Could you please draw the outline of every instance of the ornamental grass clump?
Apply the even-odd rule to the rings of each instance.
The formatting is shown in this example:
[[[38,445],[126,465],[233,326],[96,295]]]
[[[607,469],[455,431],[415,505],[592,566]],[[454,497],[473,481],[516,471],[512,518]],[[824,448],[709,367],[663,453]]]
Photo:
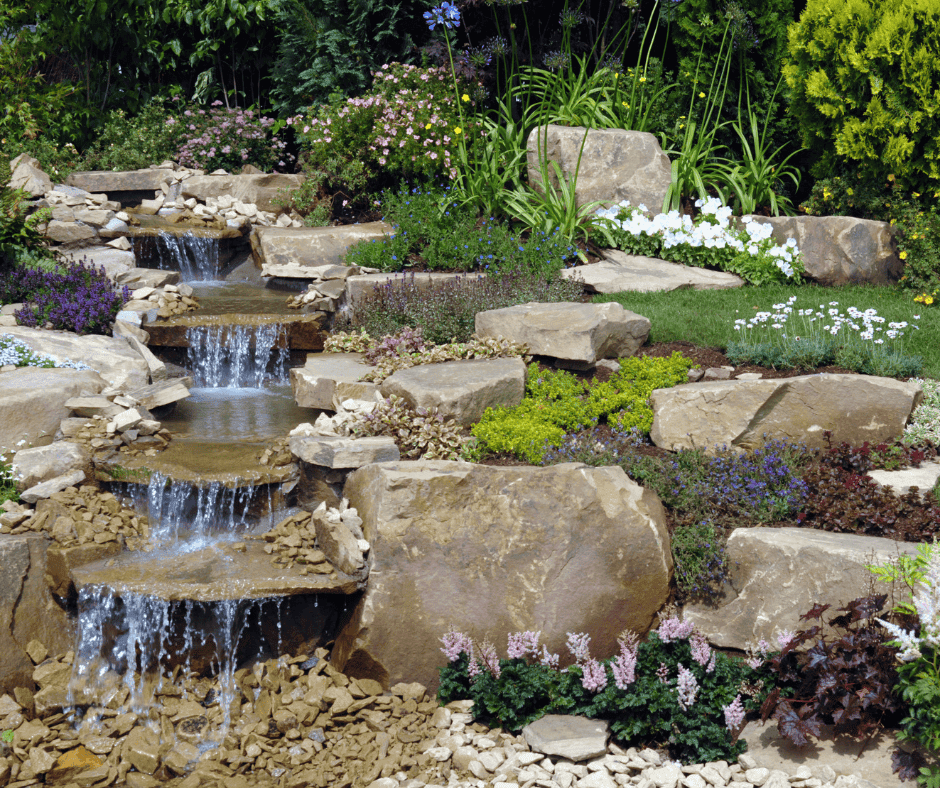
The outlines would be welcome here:
[[[773,304],[773,312],[759,311],[752,319],[735,319],[735,331],[741,335],[740,340],[729,343],[726,354],[733,364],[751,363],[774,368],[811,370],[821,366],[836,365],[861,373],[889,377],[909,377],[919,374],[923,367],[923,358],[903,353],[902,339],[908,329],[917,330],[918,315],[911,316],[913,321],[888,322],[872,308],[863,311],[851,306],[843,314],[837,301],[821,304],[816,308],[794,309],[797,298],[794,294],[784,303]]]
[[[5,303],[26,302],[15,316],[21,325],[33,327],[49,324],[55,329],[71,331],[80,334],[108,334],[119,310],[130,298],[130,291],[127,287],[119,288],[108,278],[103,267],[99,268],[83,259],[50,271],[33,268],[15,268],[0,285],[0,300]]]
[[[772,227],[751,217],[743,217],[743,229],[734,228],[730,222],[732,210],[717,198],[695,201],[701,212],[695,220],[674,210],[648,218],[645,205],[634,207],[627,201],[597,212],[604,228],[602,234],[606,243],[631,254],[643,255],[699,267],[717,268],[737,275],[755,286],[772,282],[800,284],[805,269],[795,240],[791,238],[783,246],[772,239]]]
[[[574,662],[561,669],[562,658],[540,643],[541,632],[519,632],[508,635],[507,657],[500,660],[491,642],[478,643],[465,634],[451,631],[441,639],[448,664],[440,670],[439,698],[442,703],[472,698],[474,718],[490,726],[516,731],[546,714],[569,714],[609,720],[612,734],[622,746],[659,746],[667,749],[671,757],[689,764],[723,759],[734,762],[747,745],[737,740],[747,711],[756,709],[766,691],[763,685],[764,672],[712,650],[704,637],[691,624],[670,613],[642,644],[634,633],[626,632],[618,638],[619,654],[603,660],[591,656],[589,634],[568,632],[566,646]]]

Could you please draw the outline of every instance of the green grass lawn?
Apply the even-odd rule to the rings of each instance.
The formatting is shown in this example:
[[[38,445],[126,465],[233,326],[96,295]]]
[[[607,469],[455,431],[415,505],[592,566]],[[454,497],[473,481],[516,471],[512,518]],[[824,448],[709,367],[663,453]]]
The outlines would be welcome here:
[[[904,353],[921,356],[924,360],[924,376],[940,379],[940,309],[915,303],[910,293],[892,287],[864,286],[825,287],[814,285],[768,285],[761,287],[745,287],[727,290],[685,290],[651,293],[626,292],[594,297],[595,302],[617,301],[626,309],[649,318],[652,324],[650,341],[659,342],[685,340],[700,345],[725,349],[730,341],[735,341],[734,321],[739,318],[748,319],[759,311],[771,311],[774,304],[787,301],[793,295],[798,296],[793,309],[827,307],[834,300],[842,312],[853,306],[861,310],[873,308],[888,321],[916,324],[918,329],[908,328],[900,341]]]

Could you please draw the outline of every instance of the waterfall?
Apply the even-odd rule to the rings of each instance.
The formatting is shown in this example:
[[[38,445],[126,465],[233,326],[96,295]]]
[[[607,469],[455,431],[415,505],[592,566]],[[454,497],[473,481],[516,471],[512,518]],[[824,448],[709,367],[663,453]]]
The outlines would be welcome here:
[[[196,386],[213,388],[226,387],[258,388],[266,381],[286,382],[289,351],[283,338],[284,328],[279,322],[260,325],[228,325],[191,327],[187,329],[188,363],[193,374]]]
[[[219,265],[219,242],[215,239],[190,233],[178,234],[162,232],[154,238],[160,268],[166,270],[179,270],[183,282],[193,282],[217,279]]]

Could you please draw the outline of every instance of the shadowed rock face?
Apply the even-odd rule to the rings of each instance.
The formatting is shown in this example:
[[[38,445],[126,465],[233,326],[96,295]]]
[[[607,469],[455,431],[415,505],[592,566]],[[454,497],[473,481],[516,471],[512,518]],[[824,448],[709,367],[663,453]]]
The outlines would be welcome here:
[[[407,677],[436,686],[440,657],[433,645],[452,625],[476,638],[504,644],[507,632],[538,629],[550,650],[563,651],[567,631],[588,631],[593,654],[609,655],[616,650],[616,638],[626,627],[644,633],[667,598],[672,562],[663,509],[657,496],[633,483],[619,467],[589,468],[574,463],[549,467],[492,467],[445,461],[380,463],[353,472],[344,493],[363,520],[363,532],[371,545],[369,586],[337,642],[332,659],[392,684]]]

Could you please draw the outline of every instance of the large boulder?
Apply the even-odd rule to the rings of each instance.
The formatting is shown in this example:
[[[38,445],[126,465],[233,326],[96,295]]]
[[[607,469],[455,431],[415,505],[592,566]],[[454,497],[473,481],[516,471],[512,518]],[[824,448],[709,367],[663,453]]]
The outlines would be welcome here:
[[[278,212],[283,208],[274,202],[282,199],[289,190],[299,187],[305,178],[301,175],[283,174],[248,174],[244,175],[215,175],[191,177],[182,182],[182,194],[184,198],[195,198],[202,202],[225,195],[229,195],[239,201],[256,205],[259,210]]]
[[[26,489],[40,483],[68,473],[75,470],[83,470],[88,478],[92,477],[91,455],[87,448],[83,445],[67,441],[58,441],[50,445],[23,449],[15,453],[12,462],[13,472],[21,489]]]
[[[651,325],[647,318],[625,310],[619,303],[590,304],[582,303],[528,303],[520,305],[477,313],[475,320],[475,332],[482,337],[502,337],[527,346],[530,353],[556,359],[560,365],[577,369],[591,368],[599,359],[632,356],[646,342]]]
[[[585,141],[585,128],[551,125],[532,130],[527,141],[528,176],[530,183],[539,188],[541,184],[540,159],[558,163],[563,175],[571,177],[577,173],[576,198],[579,206],[601,200],[607,208],[626,199],[634,206],[644,204],[652,215],[660,212],[672,178],[670,162],[654,135],[644,132],[616,129],[590,130]],[[549,164],[549,181],[558,186],[554,168]]]
[[[64,404],[71,398],[85,394],[98,394],[108,385],[95,371],[64,368],[51,369],[32,367],[23,367],[0,374],[0,449],[9,451],[28,446],[37,446],[51,442],[62,420],[70,416],[70,409]]]
[[[294,397],[298,406],[328,410],[337,410],[339,404],[347,399],[366,400],[373,400],[379,388],[375,383],[360,381],[360,377],[374,368],[363,362],[363,354],[351,353],[310,353],[304,367],[293,367],[290,371],[290,378]]]
[[[90,245],[97,242],[98,236],[94,228],[74,221],[64,222],[53,219],[46,225],[45,234],[48,239],[56,243],[66,245],[71,248]]]
[[[109,171],[86,171],[70,173],[66,181],[67,186],[76,187],[92,193],[106,193],[114,199],[113,193],[130,192],[154,192],[161,189],[162,184],[171,184],[173,180],[173,170],[159,168],[117,172]]]
[[[12,692],[15,687],[33,687],[33,664],[27,653],[27,645],[34,640],[39,641],[52,653],[63,653],[74,644],[68,614],[52,598],[45,578],[49,540],[42,535],[0,535],[0,566],[4,567],[0,575],[0,631],[4,632],[0,640],[0,692]]]
[[[501,406],[513,407],[520,403],[524,393],[526,368],[522,358],[501,358],[497,359],[463,360],[417,366],[397,371],[381,383],[380,390],[383,396],[398,395],[414,408],[436,408],[445,419],[452,418],[460,425],[471,425],[479,422],[487,408]]]
[[[70,262],[82,261],[86,266],[93,266],[104,270],[105,274],[112,280],[117,280],[119,276],[125,274],[134,269],[136,259],[134,251],[126,251],[107,246],[93,246],[79,249],[68,250],[62,253],[63,257]]]
[[[46,354],[63,361],[72,361],[82,363],[96,371],[112,387],[128,390],[141,388],[150,382],[147,362],[122,339],[100,335],[79,335],[71,332],[36,329],[17,326],[4,328],[4,333],[12,335],[23,342],[36,352]]]
[[[343,265],[346,254],[350,246],[363,240],[379,239],[392,232],[392,227],[382,222],[371,222],[366,224],[304,228],[255,227],[250,239],[255,263],[261,270],[263,276],[285,278],[321,279],[323,265]],[[351,273],[358,274],[359,268],[352,268]]]
[[[874,284],[887,284],[898,279],[903,272],[903,264],[897,255],[891,227],[888,223],[842,216],[789,216],[769,217],[756,217],[773,228],[773,237],[781,244],[791,237],[795,239],[805,262],[807,276],[820,283],[829,286],[869,283]]]
[[[24,191],[33,197],[40,197],[52,190],[52,180],[41,168],[40,161],[24,153],[19,155],[10,161],[11,178],[8,184],[9,188]]]
[[[649,292],[670,291],[684,289],[704,290],[737,288],[744,285],[744,280],[734,274],[679,264],[653,258],[627,254],[618,250],[605,250],[605,259],[596,263],[565,269],[561,273],[561,277],[581,279],[588,293]]]
[[[747,450],[762,444],[767,437],[805,443],[810,448],[825,448],[825,431],[831,431],[833,443],[845,441],[858,446],[866,441],[876,443],[893,440],[900,436],[912,411],[923,398],[921,386],[914,382],[902,382],[888,378],[847,374],[817,374],[783,379],[731,380],[689,384],[654,391],[650,399],[654,417],[650,438],[656,445],[672,450],[687,448],[729,446]]]
[[[607,656],[617,651],[617,636],[626,628],[645,634],[669,593],[672,562],[663,506],[656,495],[631,481],[619,467],[590,468],[576,463],[544,467],[495,467],[448,461],[417,461],[368,465],[352,473],[344,493],[360,516],[365,537],[370,544],[370,583],[336,642],[332,658],[337,668],[392,684],[408,679],[436,688],[442,659],[436,644],[451,625],[482,641],[488,637],[502,649],[508,632],[539,629],[550,651],[563,652],[567,632],[589,632],[593,654]]]
[[[730,571],[730,587],[720,606],[690,605],[684,608],[685,619],[693,622],[718,647],[744,650],[762,638],[774,646],[777,632],[783,630],[795,631],[810,625],[800,621],[800,616],[817,604],[831,604],[834,609],[868,594],[873,578],[865,566],[896,560],[899,554],[915,555],[917,545],[901,543],[885,538],[833,533],[804,528],[739,528],[732,533],[728,541],[726,555]],[[877,583],[874,590],[879,593],[891,590]]]

